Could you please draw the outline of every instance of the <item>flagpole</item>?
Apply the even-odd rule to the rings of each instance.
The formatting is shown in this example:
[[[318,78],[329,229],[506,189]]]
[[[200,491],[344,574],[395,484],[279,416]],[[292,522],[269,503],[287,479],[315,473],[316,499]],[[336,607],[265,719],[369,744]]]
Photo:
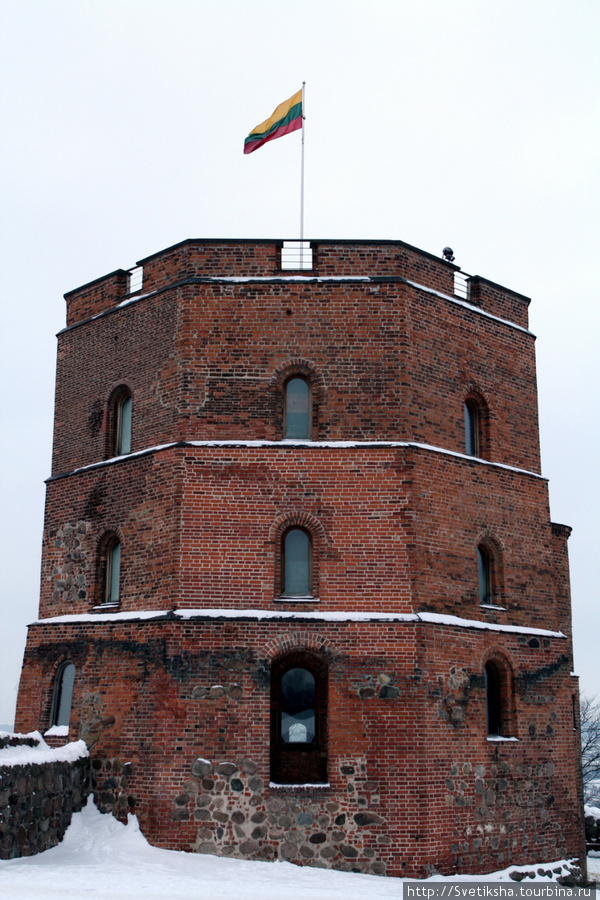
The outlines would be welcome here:
[[[301,193],[300,216],[300,231],[301,253],[300,261],[302,268],[303,260],[303,249],[304,227],[304,151],[305,129],[305,88],[306,82],[302,81],[302,127],[301,150]]]

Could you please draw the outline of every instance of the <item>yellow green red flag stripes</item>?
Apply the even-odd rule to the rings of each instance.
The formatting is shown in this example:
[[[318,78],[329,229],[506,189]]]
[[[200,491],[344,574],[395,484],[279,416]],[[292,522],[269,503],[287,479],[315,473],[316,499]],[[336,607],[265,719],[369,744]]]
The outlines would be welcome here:
[[[302,89],[289,99],[278,105],[270,117],[252,130],[244,142],[244,154],[252,153],[267,142],[302,128]]]

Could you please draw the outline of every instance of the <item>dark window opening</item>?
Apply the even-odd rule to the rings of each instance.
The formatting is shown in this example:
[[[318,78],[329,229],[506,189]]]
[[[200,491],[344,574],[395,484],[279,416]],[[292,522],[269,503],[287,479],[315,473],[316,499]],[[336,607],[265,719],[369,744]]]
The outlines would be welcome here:
[[[464,405],[465,453],[475,457],[480,457],[480,415],[478,407],[471,401],[466,401]]]
[[[117,411],[116,434],[115,451],[116,455],[125,455],[131,453],[132,417],[132,396],[129,394],[121,397],[117,405]]]
[[[121,558],[121,543],[116,539],[108,548],[106,554],[105,588],[103,604],[118,605],[120,601],[120,580]]]
[[[311,439],[311,391],[309,382],[304,378],[295,375],[285,383],[284,437],[288,439]]]
[[[315,654],[305,651],[298,651],[278,660],[273,666],[271,676],[271,782],[282,784],[318,784],[327,782],[327,668],[325,662]]]
[[[75,667],[73,663],[69,662],[62,666],[57,675],[55,683],[50,726],[69,726],[72,702],[73,690],[75,675]]]
[[[302,668],[295,668],[287,670],[281,679],[280,728],[281,738],[284,743],[314,743],[316,731],[315,718],[315,679],[311,672]]]
[[[477,547],[478,577],[479,597],[480,605],[494,605],[494,571],[493,560],[490,554],[486,548],[481,545]]]
[[[304,528],[294,527],[289,529],[284,533],[282,541],[281,566],[283,577],[283,589],[281,593],[283,597],[312,597],[312,542],[310,534]]]
[[[487,723],[487,732],[489,736],[503,736],[501,681],[500,673],[496,665],[489,661],[485,666],[486,701]]]

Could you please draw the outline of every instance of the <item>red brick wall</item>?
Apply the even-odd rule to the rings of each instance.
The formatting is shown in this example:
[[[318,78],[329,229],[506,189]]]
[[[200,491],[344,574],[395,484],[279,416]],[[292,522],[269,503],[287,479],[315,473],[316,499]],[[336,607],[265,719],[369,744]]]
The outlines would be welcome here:
[[[41,616],[87,612],[101,601],[100,572],[103,534],[116,533],[121,541],[121,607],[124,611],[178,607],[297,608],[297,601],[279,601],[281,536],[288,524],[302,524],[313,534],[313,591],[323,609],[395,612],[428,611],[571,632],[565,537],[554,533],[550,525],[546,482],[541,478],[452,455],[414,447],[243,446],[217,447],[206,445],[171,448],[93,468],[49,482],[42,563]],[[483,540],[495,547],[498,589],[495,601],[503,610],[480,610],[475,549]]]
[[[204,621],[100,624],[91,638],[85,624],[31,627],[18,712],[18,728],[43,727],[48,721],[52,678],[60,659],[71,658],[77,667],[71,735],[82,735],[93,747],[96,796],[102,807],[116,811],[137,810],[144,833],[156,845],[257,858],[292,858],[300,862],[325,861],[338,867],[423,877],[432,865],[444,873],[491,870],[530,861],[549,861],[582,851],[573,753],[576,739],[571,718],[570,667],[565,639],[549,639],[532,648],[528,636],[405,623],[325,623],[307,619],[303,622]],[[315,649],[329,666],[328,786],[314,789],[269,787],[269,669],[283,648]],[[491,742],[486,737],[483,662],[492,652],[500,652],[512,669],[517,714],[511,732],[514,742]],[[209,760],[210,772],[192,770],[196,759]],[[219,764],[233,764],[220,774]]]
[[[87,615],[102,599],[102,540],[112,533],[122,542],[120,616],[153,610],[165,613],[161,621],[111,621],[105,609],[84,622],[35,624],[29,632],[16,721],[21,730],[48,726],[54,680],[61,661],[72,658],[77,670],[71,736],[83,736],[92,750],[96,795],[101,807],[120,814],[134,807],[150,840],[163,846],[263,859],[284,858],[382,874],[425,876],[430,870],[475,872],[582,853],[576,731],[571,717],[574,697],[566,527],[552,524],[540,467],[533,335],[527,332],[527,299],[478,277],[472,280],[472,305],[452,301],[454,267],[400,242],[323,242],[313,247],[315,268],[305,277],[282,277],[278,242],[189,241],[144,260],[144,296],[122,307],[126,273],[116,273],[67,295],[69,327],[59,335],[53,475],[47,490],[40,616]],[[327,663],[329,787],[269,787],[270,666],[284,650],[310,650]],[[301,525],[313,534],[313,601],[281,601],[280,544],[287,524]],[[312,380],[313,446],[248,443],[282,440],[283,384],[291,372],[307,373]],[[485,717],[484,666],[491,659],[501,672],[506,728],[518,741],[488,741]],[[104,464],[114,453],[114,398],[120,387],[133,395],[132,455]],[[346,613],[446,614],[487,624],[489,630],[423,621],[345,622]],[[495,609],[479,605],[476,551],[481,542],[491,549],[496,575]],[[483,461],[464,456],[463,405],[466,397],[480,404]],[[175,610],[250,610],[304,615],[306,620],[176,618]],[[326,441],[388,442],[377,446],[318,446]],[[517,627],[560,632],[565,636],[514,632]],[[237,446],[209,446],[223,440],[238,441]]]
[[[169,609],[177,602],[179,586],[181,469],[176,452],[167,450],[160,454],[142,456],[50,482],[47,493],[42,555],[40,615],[47,616],[88,612],[104,601],[102,571],[103,537],[109,534],[117,536],[122,548],[120,595],[123,609]]]
[[[533,336],[433,294],[398,283],[199,283],[166,290],[60,334],[59,340],[53,473],[64,472],[114,455],[109,438],[109,400],[115,388],[124,383],[133,394],[133,450],[176,439],[279,439],[282,435],[282,379],[291,367],[301,362],[314,378],[315,440],[413,440],[464,452],[463,401],[474,391],[487,406],[486,424],[490,459],[536,471],[540,468]]]

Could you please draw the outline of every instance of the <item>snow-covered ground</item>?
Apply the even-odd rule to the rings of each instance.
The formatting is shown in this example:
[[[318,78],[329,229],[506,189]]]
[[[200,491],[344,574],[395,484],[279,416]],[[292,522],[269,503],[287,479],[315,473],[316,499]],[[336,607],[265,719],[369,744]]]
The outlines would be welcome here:
[[[68,898],[102,900],[229,900],[318,900],[346,900],[350,896],[362,896],[371,900],[402,899],[402,880],[297,866],[287,863],[251,862],[163,850],[151,847],[141,833],[135,816],[125,826],[109,815],[102,815],[89,800],[83,811],[75,815],[62,843],[58,846],[34,857],[0,861],[0,897],[4,900],[64,900]],[[462,881],[509,881],[510,869],[482,876],[457,876]],[[596,880],[600,880],[600,853],[597,859],[591,860]],[[560,863],[543,864],[543,869],[556,868]],[[535,880],[548,883],[548,879],[536,874]],[[538,865],[527,868],[537,873]],[[446,880],[437,875],[434,880]]]

